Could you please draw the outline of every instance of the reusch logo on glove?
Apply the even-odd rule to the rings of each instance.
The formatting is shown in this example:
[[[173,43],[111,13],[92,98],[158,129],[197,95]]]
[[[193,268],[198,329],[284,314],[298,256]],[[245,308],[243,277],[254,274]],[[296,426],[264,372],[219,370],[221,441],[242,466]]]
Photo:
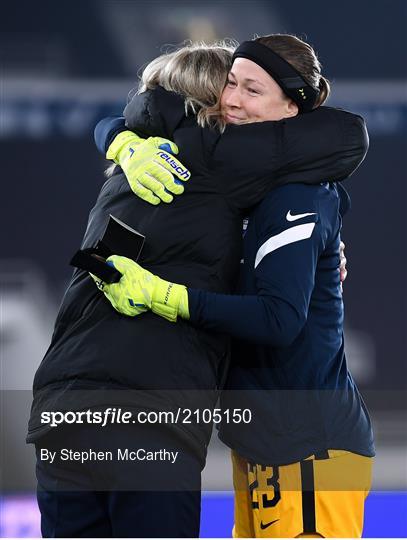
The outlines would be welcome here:
[[[188,180],[190,177],[190,173],[187,169],[180,166],[178,164],[170,155],[164,152],[158,152],[158,156],[165,160],[166,162],[170,164],[173,169],[177,172],[179,176],[185,178],[183,179]]]

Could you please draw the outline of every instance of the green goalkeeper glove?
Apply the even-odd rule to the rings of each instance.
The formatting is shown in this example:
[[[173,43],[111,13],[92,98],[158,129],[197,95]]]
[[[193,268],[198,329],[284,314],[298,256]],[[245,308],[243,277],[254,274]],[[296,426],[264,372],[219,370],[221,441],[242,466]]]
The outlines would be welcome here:
[[[122,314],[129,316],[136,316],[150,309],[155,313],[174,323],[178,316],[185,319],[189,319],[188,294],[185,286],[166,281],[146,270],[132,260],[121,256],[113,255],[108,258],[106,262],[123,274],[119,282],[110,284],[104,283],[92,275],[98,287],[105,295],[116,310]]]
[[[178,195],[184,192],[183,183],[191,177],[190,171],[181,164],[172,154],[178,154],[178,149],[174,142],[158,137],[151,137],[147,139],[143,139],[131,131],[122,131],[114,138],[107,151],[106,158],[112,160],[121,167],[133,192],[139,197],[152,204],[157,205],[162,201],[168,203],[174,199],[171,193]]]

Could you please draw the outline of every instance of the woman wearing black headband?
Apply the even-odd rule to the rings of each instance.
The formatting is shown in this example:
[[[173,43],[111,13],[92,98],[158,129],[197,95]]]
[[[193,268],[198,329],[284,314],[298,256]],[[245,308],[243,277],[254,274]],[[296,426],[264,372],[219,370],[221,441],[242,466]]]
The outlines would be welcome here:
[[[351,173],[363,157],[366,150],[363,123],[360,118],[344,113],[322,109],[314,115],[301,115],[291,123],[259,124],[242,127],[227,127],[222,137],[214,130],[198,130],[192,118],[176,118],[179,105],[184,113],[182,99],[159,89],[135,98],[126,111],[128,122],[148,135],[172,136],[181,150],[181,159],[194,173],[189,190],[172,205],[150,210],[145,203],[132,199],[122,175],[113,176],[103,190],[91,215],[84,245],[89,246],[98,238],[109,212],[146,234],[147,238],[141,261],[150,268],[170,279],[185,281],[192,287],[208,287],[211,291],[228,292],[239,254],[236,232],[243,206],[260,199],[267,190],[257,181],[254,172],[264,171],[267,182],[286,184],[294,174],[293,180],[312,183],[327,179],[341,179]],[[89,390],[103,384],[116,389],[118,385],[142,390],[142,407],[170,409],[175,404],[214,407],[218,387],[222,384],[227,348],[224,336],[196,329],[187,322],[179,322],[176,327],[148,313],[136,322],[118,316],[104,298],[93,295],[87,275],[80,272],[75,275],[64,301],[52,344],[37,375],[35,410],[32,416],[31,440],[35,440],[36,415],[47,398],[55,398],[57,385],[66,392],[60,398],[61,405],[74,388],[86,388],[83,399],[90,399],[94,394]],[[184,456],[188,457],[190,470],[178,470],[178,484],[172,497],[149,496],[130,492],[113,494],[116,508],[124,509],[124,499],[131,506],[133,514],[119,520],[105,516],[108,530],[110,518],[116,531],[133,531],[133,536],[160,531],[160,535],[195,536],[199,511],[199,498],[186,492],[182,504],[177,504],[183,496],[179,489],[188,491],[187,476],[195,482],[205,456],[205,449],[210,433],[209,426],[200,422],[195,425],[167,426],[172,445],[182,444]],[[129,490],[136,480],[128,466],[122,481]],[[148,426],[147,433],[168,437],[162,426]],[[271,119],[249,113],[245,123]],[[242,89],[245,100],[252,97],[252,90],[245,82]],[[145,507],[143,520],[131,518]],[[345,124],[351,138],[343,145]],[[314,143],[310,145],[305,137],[311,133]],[[292,150],[301,146],[303,156]],[[72,319],[72,313],[79,313],[81,317]],[[143,436],[137,425],[134,433]],[[339,263],[335,256],[335,272]],[[155,482],[150,489],[158,489]],[[326,137],[325,128],[331,133]]]
[[[223,422],[220,433],[222,440],[234,450],[233,458],[235,493],[235,536],[293,536],[358,537],[362,534],[364,501],[370,487],[371,461],[374,451],[369,416],[347,369],[343,348],[342,322],[343,310],[335,264],[325,262],[338,255],[340,227],[339,200],[333,188],[300,185],[275,189],[251,215],[245,237],[244,263],[239,293],[259,296],[229,297],[189,289],[177,314],[209,329],[227,332],[242,341],[236,343],[222,404],[225,410],[248,407],[256,418],[248,425]],[[288,118],[307,113],[320,106],[329,95],[329,82],[320,74],[320,65],[312,47],[293,36],[273,35],[243,43],[234,53],[234,60],[220,102],[223,117],[227,124],[242,124]],[[118,286],[118,291],[133,294],[124,284]],[[144,274],[139,268],[132,275],[135,280]],[[326,332],[333,332],[331,339],[326,339]],[[110,299],[117,300],[113,292]]]
[[[335,266],[338,254],[341,217],[338,195],[332,186],[305,186],[300,184],[275,189],[251,215],[245,237],[244,263],[239,292],[247,296],[227,296],[171,286],[171,292],[179,301],[178,315],[208,329],[227,332],[237,338],[228,379],[222,402],[225,411],[245,407],[252,410],[254,420],[248,425],[223,422],[220,433],[222,440],[234,450],[233,458],[235,490],[235,536],[304,536],[357,537],[362,534],[364,501],[370,486],[371,458],[374,454],[369,416],[347,369],[343,346],[342,323],[343,311],[339,280]],[[320,74],[320,65],[312,47],[293,36],[273,35],[243,43],[234,53],[234,61],[220,101],[221,111],[226,124],[241,124],[283,119],[307,114],[321,105],[329,94],[329,84]],[[114,286],[105,291],[117,309],[128,315],[132,311],[117,299],[130,298],[163,315],[159,306],[135,293],[138,287],[121,281],[114,292]],[[115,264],[136,283],[150,274],[116,259]],[[318,144],[310,134],[309,144]]]

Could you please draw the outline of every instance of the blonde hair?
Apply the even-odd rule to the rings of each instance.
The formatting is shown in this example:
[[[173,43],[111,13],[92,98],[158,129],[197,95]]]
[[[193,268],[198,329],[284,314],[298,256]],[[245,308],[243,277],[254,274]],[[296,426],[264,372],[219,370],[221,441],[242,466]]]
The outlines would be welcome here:
[[[321,65],[315,52],[311,46],[294,35],[286,34],[270,34],[272,35],[258,37],[254,40],[268,47],[292,65],[303,77],[310,85],[319,90],[319,95],[315,104],[314,109],[323,104],[327,99],[330,93],[330,85],[328,80],[321,75]]]
[[[154,89],[158,84],[169,91],[175,92],[185,97],[185,109],[187,115],[191,113],[197,116],[197,122],[201,127],[215,125],[222,129],[223,123],[220,113],[219,101],[226,82],[227,76],[232,64],[232,57],[236,44],[232,42],[221,41],[209,45],[202,42],[188,44],[177,50],[160,56],[148,64],[143,71],[139,85],[138,93],[142,93],[148,89]]]
[[[178,93],[184,97],[186,116],[190,113],[196,115],[198,124],[202,127],[209,126],[218,127],[222,132],[225,127],[225,123],[221,115],[220,102],[221,95],[227,80],[227,76],[232,64],[232,55],[238,43],[231,41],[220,41],[209,45],[203,42],[187,44],[176,50],[162,55],[151,61],[144,69],[140,78],[137,94],[153,89],[159,85],[167,90]],[[116,172],[117,168],[116,164],[111,164],[105,171],[105,176],[109,178]],[[132,90],[129,95],[129,99],[135,94]]]

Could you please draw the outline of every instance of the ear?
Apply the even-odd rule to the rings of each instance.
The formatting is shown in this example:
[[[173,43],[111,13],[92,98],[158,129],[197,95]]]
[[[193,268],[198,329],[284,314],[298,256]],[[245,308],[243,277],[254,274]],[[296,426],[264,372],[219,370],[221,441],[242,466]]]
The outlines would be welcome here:
[[[292,99],[288,99],[286,103],[286,117],[292,117],[297,116],[299,111],[298,106]]]

